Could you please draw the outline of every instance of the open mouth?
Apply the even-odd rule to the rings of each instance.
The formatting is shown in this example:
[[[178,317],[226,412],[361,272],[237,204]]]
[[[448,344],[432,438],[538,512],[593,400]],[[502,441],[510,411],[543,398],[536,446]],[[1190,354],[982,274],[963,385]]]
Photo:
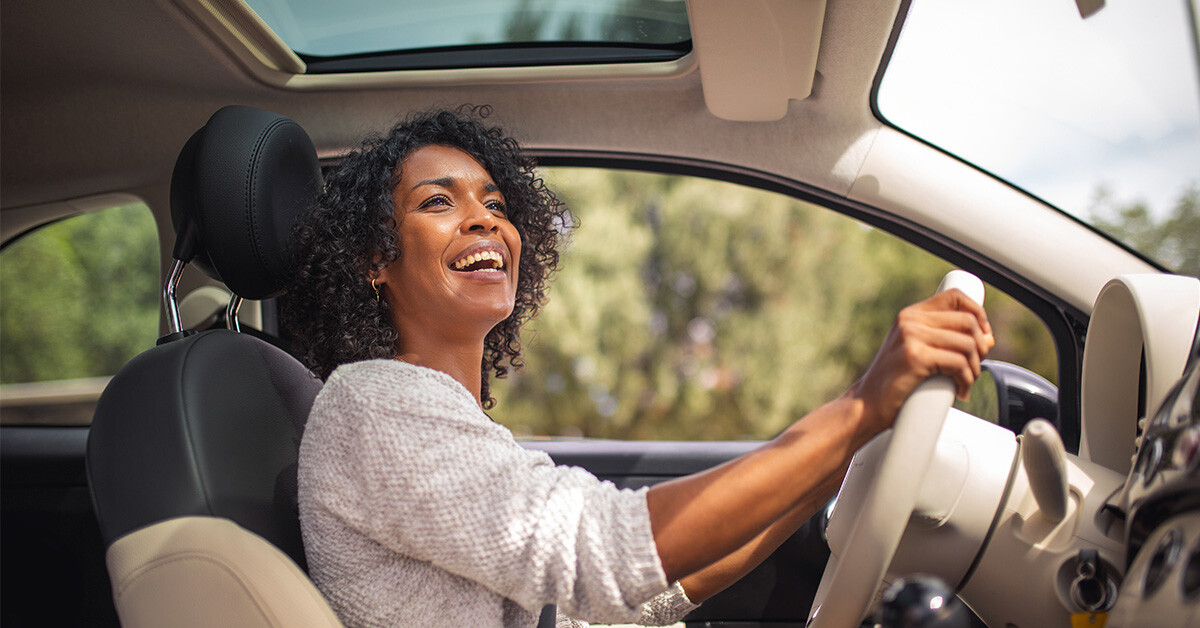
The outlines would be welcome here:
[[[449,265],[452,270],[460,272],[469,272],[502,270],[504,267],[503,257],[500,252],[493,250],[484,250],[464,256],[456,260]]]

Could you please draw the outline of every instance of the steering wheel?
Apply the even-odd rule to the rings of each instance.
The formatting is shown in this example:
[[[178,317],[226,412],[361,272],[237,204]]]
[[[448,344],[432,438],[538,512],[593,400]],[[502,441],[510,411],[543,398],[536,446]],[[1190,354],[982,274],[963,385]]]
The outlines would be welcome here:
[[[898,414],[887,442],[881,442],[888,437],[883,433],[856,454],[847,477],[863,464],[859,459],[862,451],[873,445],[885,448],[873,477],[867,482],[860,509],[838,549],[831,540],[831,554],[815,597],[808,625],[812,628],[844,628],[858,626],[887,570],[916,503],[919,489],[934,453],[939,435],[955,397],[955,385],[948,376],[934,376],[919,385],[907,399]],[[984,291],[982,282],[972,274],[958,269],[947,274],[938,288],[938,293],[957,288],[982,306]],[[839,502],[845,505],[843,492],[847,490],[847,480],[839,493]]]

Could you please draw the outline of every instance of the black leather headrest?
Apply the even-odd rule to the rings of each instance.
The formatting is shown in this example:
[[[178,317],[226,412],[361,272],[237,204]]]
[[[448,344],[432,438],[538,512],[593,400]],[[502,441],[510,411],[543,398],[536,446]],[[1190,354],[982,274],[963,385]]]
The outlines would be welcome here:
[[[278,295],[285,288],[292,259],[290,237],[294,223],[313,202],[321,188],[321,175],[315,149],[307,133],[290,118],[264,110],[237,105],[221,108],[187,143],[178,158],[172,180],[172,215],[177,237],[175,257],[190,262],[243,298],[262,299]]]

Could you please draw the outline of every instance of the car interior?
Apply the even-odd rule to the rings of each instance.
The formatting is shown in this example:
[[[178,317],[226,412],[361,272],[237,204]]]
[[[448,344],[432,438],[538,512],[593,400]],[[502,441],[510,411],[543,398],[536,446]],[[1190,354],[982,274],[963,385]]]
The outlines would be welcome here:
[[[0,355],[17,365],[22,328],[52,355],[55,333],[33,324],[51,309],[94,308],[73,286],[91,285],[143,335],[99,373],[0,381],[0,621],[13,625],[342,625],[307,576],[296,505],[296,458],[307,412],[322,383],[289,353],[293,341],[278,320],[292,226],[320,190],[322,173],[370,132],[382,131],[411,112],[467,103],[491,107],[491,120],[515,135],[548,174],[591,169],[697,179],[774,195],[853,221],[853,232],[881,232],[927,253],[952,270],[945,280],[1002,312],[1013,301],[1042,331],[1053,372],[1041,374],[1005,353],[988,362],[966,406],[933,380],[914,394],[893,429],[859,450],[837,497],[753,572],[685,617],[686,626],[1046,626],[1084,620],[1116,627],[1200,624],[1200,287],[1195,270],[1155,256],[1057,205],[1048,193],[893,123],[878,104],[889,63],[925,8],[909,0],[870,5],[842,0],[656,0],[604,3],[623,23],[584,2],[562,2],[567,20],[536,1],[375,8],[384,17],[329,15],[309,1],[132,0],[114,5],[11,0],[0,5],[0,271],[11,287],[29,270],[14,259],[23,243],[79,220],[137,205],[148,253],[136,265],[149,276],[137,308],[124,291],[129,272],[52,283],[45,303],[29,289],[2,293],[0,317],[26,303],[39,308],[0,338]],[[772,434],[716,439],[619,438],[565,430],[522,438],[522,444],[628,489],[704,470],[752,450]],[[532,41],[525,34],[558,20],[564,33],[603,22],[607,32],[651,32],[633,43]],[[438,42],[448,23],[489,24],[507,16],[507,41]],[[1098,2],[1062,0],[1060,10],[1072,25],[1097,25],[1121,10]],[[123,213],[110,232],[89,226],[78,249],[105,252],[114,233],[136,229]],[[827,271],[828,281],[873,297],[889,280]],[[1197,4],[1183,1],[1191,58],[1176,60],[1197,79]],[[338,49],[347,40],[368,46],[389,29],[408,39],[401,48]],[[698,315],[685,328],[694,354],[711,345]],[[1196,186],[1200,151],[1174,153]],[[725,371],[712,368],[687,375],[719,391]],[[603,206],[585,210],[579,232],[602,226]],[[620,391],[593,387],[586,392],[600,411]],[[55,267],[70,247],[29,265]],[[698,230],[676,234],[684,244],[706,242]],[[108,334],[107,322],[82,335]]]

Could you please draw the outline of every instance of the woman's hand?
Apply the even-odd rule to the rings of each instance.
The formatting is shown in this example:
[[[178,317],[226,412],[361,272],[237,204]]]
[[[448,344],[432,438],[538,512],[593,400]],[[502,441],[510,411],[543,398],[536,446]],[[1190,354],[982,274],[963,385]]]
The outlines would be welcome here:
[[[958,290],[949,290],[906,308],[899,313],[887,337],[868,370],[852,387],[848,394],[864,402],[864,412],[862,428],[867,439],[892,425],[903,403],[919,384],[931,376],[941,374],[954,380],[959,398],[966,398],[972,384],[981,371],[981,362],[995,342],[984,308]]]

